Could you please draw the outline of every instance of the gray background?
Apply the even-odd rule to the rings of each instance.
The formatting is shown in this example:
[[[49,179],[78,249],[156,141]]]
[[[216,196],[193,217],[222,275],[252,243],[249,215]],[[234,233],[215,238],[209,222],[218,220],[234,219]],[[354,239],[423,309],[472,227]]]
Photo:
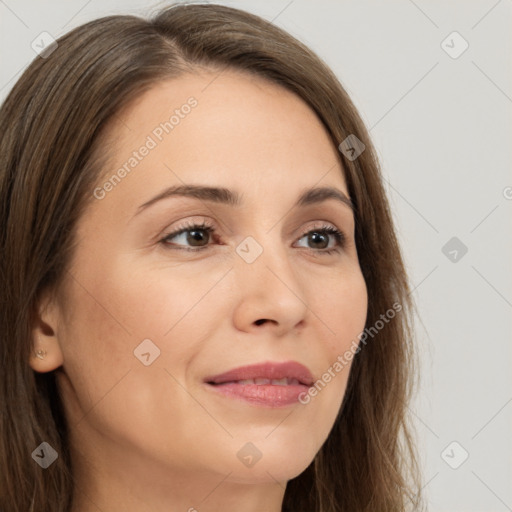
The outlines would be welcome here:
[[[448,2],[411,0],[381,2],[288,0],[280,1],[231,0],[217,2],[246,9],[271,20],[305,42],[333,68],[359,109],[377,147],[421,318],[417,321],[417,340],[421,350],[422,382],[420,393],[411,408],[417,427],[429,510],[436,512],[500,512],[512,509],[512,388],[511,383],[512,235],[512,109],[511,0],[457,1]],[[57,38],[75,26],[104,15],[119,13],[147,14],[158,3],[114,0],[84,0],[40,2],[24,0],[0,0],[0,101],[4,98],[35,54],[30,45],[43,30]],[[457,31],[470,46],[455,59],[445,51],[457,52],[463,47],[452,31]],[[441,250],[453,236],[457,244]],[[461,243],[468,248],[462,256]]]

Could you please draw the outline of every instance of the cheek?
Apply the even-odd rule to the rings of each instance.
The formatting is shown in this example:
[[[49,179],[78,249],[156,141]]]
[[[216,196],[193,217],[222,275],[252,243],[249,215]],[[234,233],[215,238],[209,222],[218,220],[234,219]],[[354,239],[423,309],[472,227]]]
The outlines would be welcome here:
[[[149,333],[159,337],[171,336],[173,330],[178,327],[184,322],[188,322],[200,310],[203,317],[207,312],[207,308],[202,307],[202,302],[209,302],[210,307],[215,306],[215,301],[211,301],[207,295],[215,295],[215,286],[221,279],[226,269],[205,270],[198,266],[197,272],[185,267],[181,269],[179,265],[161,264],[152,264],[141,267],[140,263],[127,261],[124,266],[126,273],[117,268],[114,278],[116,283],[114,293],[116,302],[121,306],[132,331],[140,336],[145,336]]]
[[[215,285],[222,277],[224,271],[193,274],[189,271],[180,271],[179,267],[170,267],[156,268],[151,265],[144,267],[127,259],[120,258],[113,264],[109,265],[107,261],[93,266],[82,268],[80,274],[81,287],[74,286],[73,300],[77,305],[77,322],[82,326],[87,325],[88,337],[109,338],[111,350],[119,353],[119,357],[133,355],[133,350],[143,339],[151,339],[156,344],[167,344],[186,325],[196,333],[199,326],[208,323],[209,318],[218,318],[215,309],[216,301],[210,296],[215,295]],[[201,322],[196,321],[200,314]]]
[[[64,355],[64,372],[58,372],[59,385],[62,390],[70,422],[85,437],[90,426],[124,446],[147,446],[147,432],[154,433],[155,443],[147,448],[157,459],[160,451],[179,451],[172,439],[185,439],[190,433],[200,429],[191,422],[191,418],[205,418],[205,412],[182,386],[189,364],[201,352],[202,340],[207,340],[207,330],[222,317],[214,310],[220,306],[215,294],[210,292],[223,274],[188,280],[178,270],[168,271],[169,280],[163,280],[164,270],[131,271],[119,264],[109,266],[96,264],[94,268],[75,270],[76,279],[72,280],[68,293],[73,305],[68,308],[64,328],[60,333]],[[211,429],[217,427],[212,420]]]
[[[177,378],[184,379],[188,366],[201,351],[204,345],[225,316],[219,312],[225,302],[219,299],[219,290],[216,286],[222,279],[226,269],[195,273],[168,266],[147,268],[142,271],[137,269],[136,265],[132,265],[132,279],[126,279],[122,273],[117,274],[116,300],[131,332],[130,351],[131,353],[142,340],[150,339],[160,352],[154,364],[170,370]]]
[[[69,302],[73,306],[68,307],[61,337],[63,341],[64,366],[79,396],[83,401],[82,408],[91,407],[130,370],[145,370],[148,386],[155,385],[160,389],[162,385],[161,379],[151,382],[157,373],[162,376],[165,368],[177,379],[183,381],[187,368],[196,355],[200,353],[203,343],[211,333],[212,326],[217,325],[224,316],[218,313],[221,306],[215,287],[225,273],[225,269],[191,277],[190,272],[182,272],[177,268],[140,268],[127,258],[106,258],[100,263],[96,261],[82,262],[74,268],[68,291]],[[130,396],[136,400],[139,393],[141,402],[147,392],[144,385],[140,385]]]
[[[333,281],[326,286],[324,292],[318,295],[317,309],[321,314],[327,330],[331,335],[326,337],[333,362],[339,355],[344,353],[352,344],[354,340],[358,342],[360,333],[364,330],[367,315],[368,301],[366,284],[359,268],[349,272],[346,272],[344,276]]]
[[[341,278],[334,280],[325,289],[324,293],[318,293],[316,302],[311,302],[311,309],[318,314],[320,324],[322,328],[323,336],[324,358],[319,366],[321,373],[309,394],[303,397],[302,403],[307,407],[313,405],[319,418],[323,419],[325,425],[332,425],[341,405],[345,392],[351,368],[359,343],[359,337],[365,326],[368,302],[366,283],[359,269],[351,273],[347,273]]]

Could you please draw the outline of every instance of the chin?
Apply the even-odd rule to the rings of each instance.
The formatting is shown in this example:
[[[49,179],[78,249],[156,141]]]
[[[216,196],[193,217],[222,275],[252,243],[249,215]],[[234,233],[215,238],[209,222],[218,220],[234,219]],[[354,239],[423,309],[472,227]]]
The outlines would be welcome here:
[[[236,483],[257,484],[267,483],[274,484],[277,482],[285,483],[301,474],[309,465],[313,459],[302,460],[283,463],[281,460],[272,460],[265,463],[261,460],[251,468],[238,468],[230,474],[229,480]]]
[[[237,450],[237,459],[228,471],[232,471],[230,480],[242,483],[265,483],[286,482],[298,476],[310,465],[320,447],[316,446],[309,446],[299,442],[291,444],[284,442],[276,436],[275,442],[269,442],[270,438],[259,443],[255,441],[253,446],[249,443]],[[254,448],[259,446],[259,454]]]

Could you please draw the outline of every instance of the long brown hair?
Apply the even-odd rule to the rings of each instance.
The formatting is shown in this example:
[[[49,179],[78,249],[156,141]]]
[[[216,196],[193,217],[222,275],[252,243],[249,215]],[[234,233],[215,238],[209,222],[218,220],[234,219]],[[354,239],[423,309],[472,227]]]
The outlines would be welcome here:
[[[0,354],[2,369],[0,379],[0,451],[2,466],[0,473],[0,510],[12,512],[66,512],[71,508],[74,486],[67,427],[54,373],[36,374],[28,364],[32,346],[31,328],[35,307],[43,291],[59,289],[76,244],[74,227],[92,197],[93,187],[105,169],[101,134],[111,119],[145,90],[160,81],[205,68],[221,73],[223,69],[243,70],[268,79],[299,95],[318,115],[336,147],[351,134],[364,143],[366,149],[355,159],[339,151],[349,193],[355,206],[356,240],[360,264],[368,290],[367,328],[372,328],[393,304],[401,304],[401,312],[383,326],[355,356],[342,406],[326,442],[307,469],[287,484],[282,511],[291,512],[373,512],[418,510],[422,502],[419,464],[407,407],[416,385],[417,363],[412,337],[413,304],[375,150],[359,114],[337,78],[319,57],[290,35],[261,18],[238,9],[212,4],[170,5],[148,20],[133,16],[108,16],[85,24],[60,37],[53,52],[36,58],[21,76],[0,109],[0,185],[1,279]],[[56,462],[44,471],[35,463],[30,454],[44,440],[60,454]]]

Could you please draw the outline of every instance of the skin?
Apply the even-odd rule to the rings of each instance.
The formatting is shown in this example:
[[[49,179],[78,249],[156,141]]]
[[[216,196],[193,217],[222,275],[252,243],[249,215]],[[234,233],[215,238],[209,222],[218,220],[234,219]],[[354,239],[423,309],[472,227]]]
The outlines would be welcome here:
[[[367,289],[359,266],[354,237],[354,216],[349,206],[331,199],[305,207],[292,207],[302,190],[315,186],[332,186],[349,196],[337,151],[314,112],[291,92],[256,77],[232,71],[220,75],[204,72],[162,82],[143,94],[113,121],[104,143],[112,159],[105,175],[110,177],[172,112],[194,95],[199,104],[118,184],[101,199],[94,200],[77,224],[77,248],[63,288],[42,299],[34,329],[34,349],[44,348],[48,353],[44,360],[33,358],[30,363],[35,372],[55,371],[71,430],[72,457],[77,488],[73,512],[253,511],[277,512],[281,509],[286,483],[306,469],[328,436],[343,399],[351,365],[347,365],[306,406],[298,403],[282,408],[262,407],[215,394],[203,384],[204,377],[254,362],[295,360],[309,367],[316,381],[346,351],[364,328],[367,310]],[[167,197],[135,215],[138,207],[168,187],[185,183],[225,187],[240,193],[244,202],[238,207],[185,197]],[[178,249],[193,246],[188,233],[160,241],[188,221],[211,222],[217,233],[198,243],[209,247],[196,253]],[[346,246],[331,254],[321,254],[326,245],[337,246],[332,234],[316,244],[307,239],[309,231],[331,225],[346,234]],[[255,261],[249,264],[234,250],[249,235],[264,249]],[[145,367],[133,351],[146,338],[160,349],[160,356]],[[253,467],[245,467],[236,454],[249,441],[263,454]]]

